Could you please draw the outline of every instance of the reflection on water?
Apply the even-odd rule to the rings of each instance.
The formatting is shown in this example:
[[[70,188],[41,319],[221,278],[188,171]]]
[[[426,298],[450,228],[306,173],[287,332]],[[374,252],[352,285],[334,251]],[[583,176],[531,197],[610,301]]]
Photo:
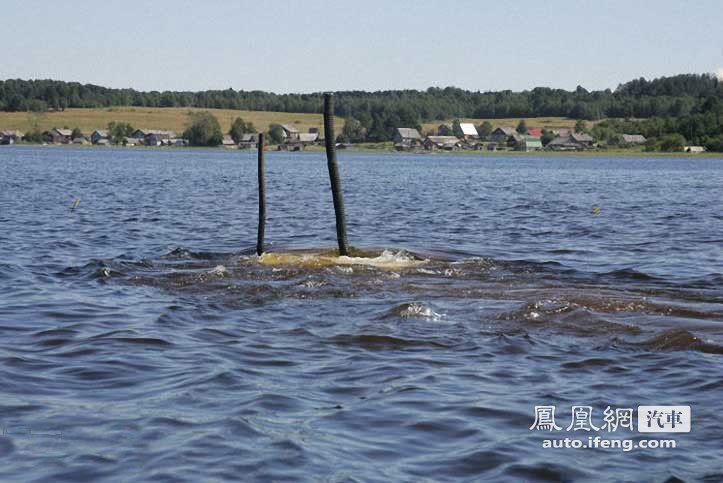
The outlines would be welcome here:
[[[723,167],[719,160],[566,158],[342,155],[350,242],[370,252],[368,257],[335,257],[332,202],[321,155],[270,155],[267,161],[269,253],[255,256],[255,159],[240,152],[14,148],[0,149],[0,284],[0,456],[5,480],[222,480],[437,481],[441,480],[610,481],[720,480],[721,418],[717,409],[723,384],[723,218],[721,214]],[[572,405],[592,405],[598,424],[606,406],[691,405],[692,432],[676,434],[677,449],[635,450],[541,450],[543,434],[530,431],[536,405],[555,405],[566,427]]]

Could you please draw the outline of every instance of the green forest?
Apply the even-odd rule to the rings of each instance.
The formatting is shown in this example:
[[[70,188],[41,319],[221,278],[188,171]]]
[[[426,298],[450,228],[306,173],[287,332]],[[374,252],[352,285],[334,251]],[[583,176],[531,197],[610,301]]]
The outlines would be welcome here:
[[[453,87],[370,92],[360,91],[336,91],[335,114],[345,118],[349,124],[359,126],[365,141],[389,141],[396,127],[418,127],[423,122],[456,118],[524,118],[555,116],[592,121],[606,119],[597,126],[596,135],[602,140],[619,132],[638,133],[649,137],[660,138],[666,135],[680,135],[690,144],[703,145],[710,150],[723,151],[723,83],[712,75],[684,74],[650,80],[641,78],[619,85],[615,90],[589,91],[579,86],[573,91],[541,87],[526,91],[474,92]],[[0,80],[0,110],[41,112],[71,108],[95,108],[116,106],[187,107],[285,112],[321,113],[324,93],[302,94],[277,94],[260,91],[212,90],[197,92],[142,92],[131,89],[114,89],[94,85],[50,80]]]

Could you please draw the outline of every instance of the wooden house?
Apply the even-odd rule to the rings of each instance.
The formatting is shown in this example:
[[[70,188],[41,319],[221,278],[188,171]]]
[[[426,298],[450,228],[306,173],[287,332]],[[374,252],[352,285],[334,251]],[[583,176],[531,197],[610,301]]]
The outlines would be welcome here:
[[[240,139],[239,146],[242,149],[254,147],[258,146],[258,141],[259,137],[258,133],[243,133]]]
[[[143,144],[143,140],[144,139],[131,136],[129,137],[125,137],[123,140],[123,144],[126,146],[142,146]]]
[[[635,134],[637,135],[623,134],[618,138],[613,140],[614,142],[611,144],[617,144],[627,146],[639,145],[644,144],[647,140],[643,135]]]
[[[393,141],[396,146],[397,144],[409,147],[415,147],[421,145],[423,139],[417,129],[411,128],[397,128],[393,137]]]
[[[523,143],[523,135],[515,131],[508,136],[507,141],[507,146],[514,149],[518,149],[516,148]]]
[[[110,141],[110,134],[108,130],[96,130],[91,133],[90,139],[91,143],[95,145],[100,143],[98,142],[102,140]]]
[[[72,130],[68,129],[63,129],[55,128],[46,133],[46,137],[53,143],[58,144],[69,144],[72,140]]]
[[[15,130],[7,130],[0,132],[0,144],[5,145],[13,144],[18,142],[23,139],[24,135],[21,131]]]
[[[586,148],[592,148],[594,145],[594,139],[590,135],[583,133],[572,133],[570,136],[574,141],[582,145]]]
[[[280,126],[283,130],[283,135],[284,139],[291,140],[298,139],[300,134],[299,130],[292,126],[291,126],[284,124]]]
[[[143,137],[144,145],[149,146],[160,146],[168,143],[169,140],[177,137],[176,133],[172,131],[156,130],[144,130],[145,135]]]
[[[461,143],[460,139],[455,136],[427,136],[423,142],[423,145],[426,150],[456,150],[461,147]]]
[[[585,146],[577,141],[571,136],[567,136],[565,137],[557,137],[548,143],[545,148],[548,150],[557,151],[577,151],[584,150]]]
[[[516,131],[514,128],[505,126],[496,128],[490,135],[490,140],[498,144],[505,144],[510,136],[516,133]]]
[[[447,123],[443,123],[438,126],[437,131],[437,135],[440,136],[450,136],[454,135],[454,129],[452,124]]]

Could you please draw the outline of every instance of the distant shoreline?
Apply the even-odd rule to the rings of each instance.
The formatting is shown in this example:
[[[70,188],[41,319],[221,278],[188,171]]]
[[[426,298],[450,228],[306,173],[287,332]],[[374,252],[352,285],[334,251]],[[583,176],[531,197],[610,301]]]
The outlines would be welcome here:
[[[633,148],[629,149],[571,151],[529,151],[499,150],[495,151],[481,150],[435,151],[397,151],[390,147],[380,147],[378,143],[363,143],[352,147],[338,150],[338,155],[342,155],[346,152],[368,154],[383,154],[403,156],[417,155],[422,156],[468,156],[491,157],[495,156],[528,157],[548,157],[552,158],[561,157],[602,157],[637,158],[646,157],[663,158],[667,157],[686,158],[723,158],[723,153],[715,152],[694,153],[682,152],[666,152],[654,151],[648,152]],[[173,151],[193,151],[236,152],[240,154],[257,152],[255,148],[247,149],[229,148],[221,146],[212,147],[192,146],[169,146],[165,147],[149,146],[131,146],[115,145],[103,146],[88,144],[46,144],[23,142],[10,145],[0,145],[0,154],[4,148],[22,147],[33,147],[69,149],[69,148],[107,150],[112,149],[116,150]],[[264,151],[270,153],[276,152],[294,155],[302,155],[306,153],[324,153],[324,146],[312,146],[297,152],[277,150],[275,145],[270,145]]]

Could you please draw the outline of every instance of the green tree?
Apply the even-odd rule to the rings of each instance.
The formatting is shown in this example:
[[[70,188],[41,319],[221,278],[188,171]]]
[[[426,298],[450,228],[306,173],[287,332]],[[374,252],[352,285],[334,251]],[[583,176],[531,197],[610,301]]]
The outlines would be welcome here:
[[[644,151],[649,152],[657,151],[659,147],[659,144],[657,139],[653,138],[648,138],[644,145]]]
[[[489,121],[485,121],[479,126],[478,131],[479,135],[482,140],[487,140],[493,131],[493,127],[491,123]]]
[[[709,138],[705,144],[706,149],[710,151],[723,152],[723,135],[717,135],[719,136]]]
[[[516,129],[518,133],[522,134],[526,134],[528,129],[526,123],[527,122],[523,119],[519,121],[519,122]]]
[[[464,136],[464,134],[461,128],[460,122],[459,119],[455,119],[452,123],[452,127],[453,135],[460,137],[460,138]]]
[[[677,134],[670,134],[666,135],[661,139],[660,144],[660,149],[667,152],[680,151],[682,150],[686,143],[686,139],[681,135],[676,133]]]
[[[42,132],[36,128],[35,128],[25,134],[24,139],[23,137],[24,141],[32,143],[42,143],[44,139],[43,138]]]
[[[284,131],[280,124],[270,124],[268,133],[270,140],[274,143],[279,144],[283,142],[284,138]]]
[[[243,134],[256,132],[254,125],[250,122],[246,123],[242,118],[239,117],[234,120],[228,133],[232,137],[236,143],[240,143]]]
[[[124,138],[132,135],[134,131],[133,127],[130,123],[122,122],[118,122],[110,121],[108,127],[109,135],[113,143],[117,144],[121,144]]]
[[[541,143],[542,141],[543,146],[545,146],[555,138],[555,135],[552,131],[544,129],[542,131]]]
[[[217,146],[221,144],[223,140],[223,134],[219,123],[215,116],[208,112],[193,113],[191,124],[183,133],[183,137],[188,140],[191,145],[196,146]]]
[[[78,138],[83,137],[83,134],[81,130],[77,127],[75,127],[72,131],[71,135],[71,139],[75,139]]]
[[[363,142],[366,134],[365,130],[359,121],[351,117],[350,117],[345,120],[345,123],[342,132],[338,138],[340,138],[340,142],[356,143]]]
[[[574,129],[576,133],[583,133],[587,132],[587,125],[585,121],[581,119],[579,119],[576,123]]]

